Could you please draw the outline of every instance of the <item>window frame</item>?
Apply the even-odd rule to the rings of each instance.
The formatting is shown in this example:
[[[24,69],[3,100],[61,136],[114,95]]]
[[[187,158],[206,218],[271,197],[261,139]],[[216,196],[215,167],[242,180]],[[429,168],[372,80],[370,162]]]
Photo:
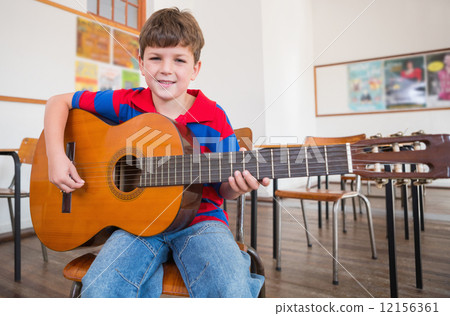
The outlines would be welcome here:
[[[118,1],[124,2],[125,6],[125,24],[118,21],[114,19],[114,7],[115,1],[111,0],[111,18],[106,17],[99,14],[100,12],[100,0],[96,0],[97,2],[97,12],[87,11],[87,13],[106,20],[110,21],[115,24],[122,25],[125,27],[137,30],[139,31],[142,27],[145,22],[146,11],[145,8],[145,0],[137,0],[137,5],[132,3],[128,0],[115,0]],[[128,8],[131,6],[137,8],[137,28],[128,25]]]
[[[133,34],[139,35],[142,27],[146,20],[146,0],[138,0],[139,7],[138,14],[138,28],[134,28],[126,26],[127,25],[122,24],[92,13],[88,13],[87,11],[80,11],[68,6],[57,3],[51,0],[34,0],[36,1],[74,14],[78,16],[81,16],[91,20],[94,20],[98,22]]]

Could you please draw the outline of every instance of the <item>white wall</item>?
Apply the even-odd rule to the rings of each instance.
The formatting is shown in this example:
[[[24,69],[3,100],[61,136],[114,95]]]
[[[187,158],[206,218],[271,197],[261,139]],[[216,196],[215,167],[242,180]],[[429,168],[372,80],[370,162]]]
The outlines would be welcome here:
[[[450,37],[448,33],[450,22],[448,15],[450,11],[450,1],[444,0],[425,1],[421,0],[398,0],[394,1],[384,0],[341,0],[337,1],[329,0],[316,0],[312,2],[313,12],[314,56],[324,53],[316,61],[316,65],[371,58],[441,49],[450,47]],[[318,136],[335,135],[348,135],[363,132],[370,135],[380,132],[385,136],[399,131],[409,133],[422,129],[428,133],[449,133],[450,110],[441,111],[427,111],[327,117],[321,117],[316,120]]]
[[[196,0],[187,1],[177,0],[157,0],[152,2],[154,10],[176,6],[182,9],[187,9],[194,15],[202,29],[206,42],[201,54],[202,67],[199,75],[191,87],[200,89],[210,98],[215,101],[225,109],[234,128],[249,126],[253,129],[256,138],[265,134],[265,121],[263,116],[256,120],[252,120],[264,109],[264,82],[263,73],[261,15],[261,5],[259,0],[249,0],[245,1],[233,0],[226,1]]]

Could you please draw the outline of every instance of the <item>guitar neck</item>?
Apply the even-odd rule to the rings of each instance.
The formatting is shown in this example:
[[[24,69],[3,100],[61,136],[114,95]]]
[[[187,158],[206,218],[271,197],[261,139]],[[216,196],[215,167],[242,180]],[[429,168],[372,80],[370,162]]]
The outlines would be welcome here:
[[[288,178],[352,173],[352,161],[349,144],[338,145],[313,147],[296,147],[266,148],[261,150],[230,152],[209,153],[186,155],[154,157],[145,157],[140,160],[137,167],[141,170],[140,182],[139,186],[144,187],[182,185],[201,183],[216,183],[228,181],[228,177],[233,175],[235,171],[242,171],[247,170],[258,180],[265,178]]]

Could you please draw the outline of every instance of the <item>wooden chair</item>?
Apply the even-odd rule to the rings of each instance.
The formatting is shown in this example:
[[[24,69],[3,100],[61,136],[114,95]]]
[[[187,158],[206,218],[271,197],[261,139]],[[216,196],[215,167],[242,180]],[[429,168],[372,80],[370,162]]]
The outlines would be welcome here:
[[[15,213],[12,202],[12,199],[19,197],[20,199],[25,198],[29,198],[29,192],[20,191],[16,193],[16,179],[20,185],[20,180],[15,173],[10,184],[8,188],[0,188],[0,198],[6,198],[8,202],[8,206],[9,210],[11,223],[13,234],[15,234]],[[38,140],[34,138],[24,138],[19,149],[5,149],[0,151],[5,152],[17,152],[19,159],[19,169],[22,164],[32,164],[33,160],[34,154]],[[48,263],[48,258],[47,251],[46,247],[41,243],[42,253],[44,261]]]
[[[366,207],[372,253],[372,258],[375,259],[377,258],[372,219],[370,204],[367,198],[359,192],[359,185],[356,191],[332,190],[315,188],[314,190],[310,188],[310,180],[308,177],[308,183],[305,190],[276,190],[274,194],[277,201],[276,218],[278,225],[277,233],[274,237],[277,251],[275,255],[277,269],[281,270],[281,240],[280,236],[281,232],[281,220],[280,203],[282,198],[300,199],[300,202],[305,228],[308,247],[312,246],[310,239],[304,207],[303,200],[308,200],[328,202],[333,202],[333,284],[338,284],[338,271],[337,267],[338,253],[338,210],[339,204],[343,199],[358,197],[363,201]],[[305,141],[305,146],[323,146],[350,143],[352,143],[365,138],[365,134],[346,137],[325,138],[321,137],[308,137]],[[343,213],[343,223],[345,228],[345,210]]]
[[[73,281],[70,296],[73,298],[80,297],[82,286],[81,280],[87,272],[90,266],[95,259],[96,255],[92,253],[88,253],[73,260],[67,264],[62,273],[66,279]],[[254,249],[244,244],[244,212],[245,196],[241,195],[237,200],[238,209],[236,223],[236,233],[235,238],[238,245],[241,250],[246,252],[250,255],[251,261],[251,271],[264,276],[264,267],[262,261]],[[162,294],[173,296],[184,296],[188,298],[189,294],[181,275],[174,261],[172,259],[163,264],[164,273],[163,278],[163,287]],[[250,150],[252,149],[252,132],[250,128],[235,129],[235,132],[240,146]],[[259,297],[265,297],[265,283],[260,292]]]

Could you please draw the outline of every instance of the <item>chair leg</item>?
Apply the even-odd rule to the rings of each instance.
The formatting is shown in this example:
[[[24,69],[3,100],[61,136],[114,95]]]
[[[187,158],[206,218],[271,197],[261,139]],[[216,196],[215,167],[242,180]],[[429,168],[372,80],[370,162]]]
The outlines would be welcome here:
[[[277,225],[275,234],[276,252],[276,257],[275,255],[276,263],[276,270],[280,271],[281,269],[281,217],[280,202],[280,198],[276,196],[276,204],[275,213],[277,221]]]
[[[12,230],[13,235],[14,235],[14,231],[15,227],[14,222],[14,213],[12,204],[12,200],[11,198],[7,198],[8,202],[9,211],[11,224]]]
[[[362,199],[366,207],[366,209],[368,225],[370,240],[372,252],[372,259],[377,259],[377,254],[375,240],[373,227],[373,223],[371,209],[370,203],[368,199],[364,195],[360,194],[359,193],[359,198]]]
[[[342,206],[344,206],[342,209],[342,216],[343,226],[342,224],[343,228],[343,233],[347,233],[346,226],[346,218],[345,207],[344,205],[345,201],[343,199],[341,200]]]
[[[13,236],[14,234],[15,229],[14,218],[14,211],[11,198],[7,198],[8,202],[8,206],[10,215],[10,218],[12,230]],[[47,250],[43,244],[41,242],[42,253],[44,262],[48,262],[48,259]]]
[[[355,197],[353,197],[352,200],[353,214],[355,222],[357,219],[356,208],[356,204]],[[351,181],[350,185],[351,191],[354,191],[354,181]]]
[[[47,249],[41,241],[41,248],[44,262],[48,262],[48,256]]]
[[[343,232],[346,233],[345,215],[345,200],[341,200],[342,219],[343,223]],[[346,182],[346,181],[341,180],[341,190],[343,191],[345,190]]]
[[[339,284],[338,279],[338,214],[339,202],[340,200],[333,202],[333,230],[332,228],[333,236],[333,254],[332,252],[333,258],[333,282],[334,286]]]
[[[82,284],[81,282],[73,281],[72,286],[70,292],[70,298],[79,298],[81,293]]]
[[[300,200],[301,208],[304,224],[304,226],[306,234],[307,245],[308,247],[312,247],[312,245],[310,241],[310,239],[308,227],[305,211],[304,204],[303,200]]]
[[[362,214],[362,208],[361,199],[358,198],[359,206],[359,213]]]

